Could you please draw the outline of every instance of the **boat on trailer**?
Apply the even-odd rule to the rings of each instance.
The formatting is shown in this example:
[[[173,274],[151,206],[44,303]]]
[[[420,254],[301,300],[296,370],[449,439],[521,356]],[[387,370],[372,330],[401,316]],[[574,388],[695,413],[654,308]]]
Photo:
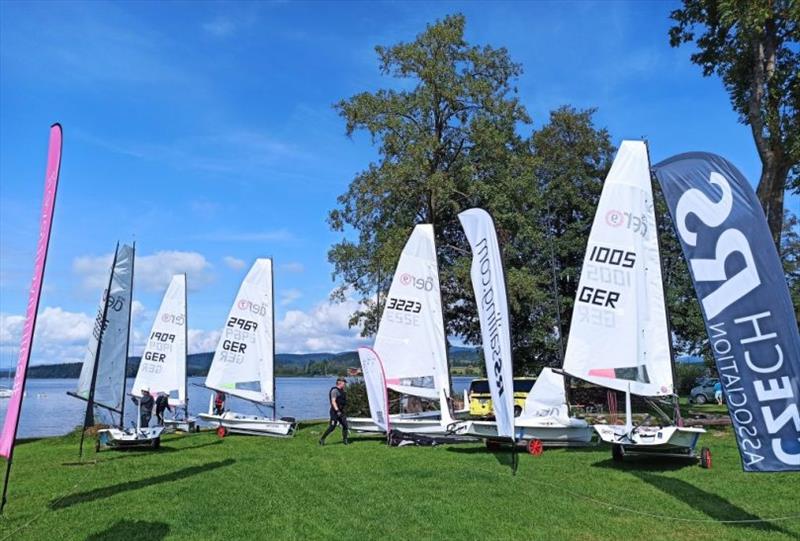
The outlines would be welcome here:
[[[396,414],[388,417],[392,430],[431,435],[446,435],[442,423],[442,415],[449,419],[450,407],[450,380],[434,233],[432,224],[418,224],[414,228],[400,256],[384,307],[373,347],[370,351],[379,359],[384,386],[403,395],[440,403],[438,411]],[[370,417],[348,418],[349,429],[354,432],[381,433],[386,431]],[[363,352],[359,350],[363,370]],[[377,406],[371,403],[371,411]]]
[[[98,430],[95,449],[137,447],[158,448],[163,427],[141,427],[139,414],[134,427],[126,429],[124,425],[126,369],[129,342],[135,255],[135,246],[124,245],[116,248],[110,272],[108,286],[103,292],[93,330],[86,352],[76,391],[67,394],[87,402],[81,441],[81,454],[83,446],[83,435],[86,429],[95,424],[95,408],[105,411],[113,420],[115,413],[119,416],[117,425]]]
[[[142,355],[132,390],[133,395],[140,398],[142,389],[148,389],[153,396],[165,395],[173,412],[173,419],[164,419],[164,427],[168,430],[175,431],[194,432],[199,428],[195,418],[190,417],[188,411],[187,380],[188,327],[186,294],[187,288],[185,273],[173,276],[162,300]]]
[[[231,411],[216,413],[214,409],[214,396],[209,400],[209,412],[199,414],[199,418],[209,423],[222,438],[229,433],[281,437],[292,437],[298,425],[293,418],[276,419],[274,365],[274,318],[273,265],[271,259],[259,258],[254,264],[243,281],[226,321],[205,382],[206,388],[251,402],[258,407],[271,407],[273,413],[272,417],[238,413]]]
[[[605,181],[589,238],[573,311],[572,321],[563,370],[571,376],[626,394],[625,424],[603,425],[598,423],[594,428],[602,441],[611,444],[613,458],[618,461],[629,455],[663,456],[696,459],[696,443],[705,429],[682,426],[674,388],[672,343],[666,307],[647,146],[642,141],[623,141]],[[631,409],[631,394],[644,397],[666,422],[656,426],[633,425]],[[674,420],[664,413],[655,401],[671,399],[675,411]],[[710,467],[711,451],[705,448],[700,452],[701,466]]]
[[[567,403],[563,376],[555,372],[550,368],[544,368],[527,396],[525,405],[520,415],[514,419],[515,440],[523,442],[532,454],[537,454],[541,447],[572,446],[584,446],[592,443],[594,431],[585,420],[569,416],[569,407]],[[457,422],[449,426],[449,430],[454,434],[472,436],[490,441],[498,437],[497,424],[493,421],[472,420]]]

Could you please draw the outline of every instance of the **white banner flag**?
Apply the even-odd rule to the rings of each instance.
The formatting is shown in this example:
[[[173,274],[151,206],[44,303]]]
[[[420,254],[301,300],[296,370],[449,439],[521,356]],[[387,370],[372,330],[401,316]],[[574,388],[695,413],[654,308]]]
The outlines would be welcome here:
[[[373,349],[364,347],[359,347],[358,352],[368,397],[371,417],[375,424],[385,432],[389,432],[389,422],[388,397],[383,367],[378,355]]]
[[[514,439],[514,418],[512,362],[510,338],[510,325],[503,268],[493,220],[485,210],[475,208],[459,213],[459,218],[471,247],[473,257],[471,269],[471,277],[480,319],[484,356],[497,427],[498,436]]]

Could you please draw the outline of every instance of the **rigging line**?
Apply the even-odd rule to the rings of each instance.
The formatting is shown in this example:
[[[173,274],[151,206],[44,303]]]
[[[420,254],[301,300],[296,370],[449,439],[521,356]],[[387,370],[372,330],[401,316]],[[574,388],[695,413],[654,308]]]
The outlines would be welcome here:
[[[631,508],[605,501],[589,496],[568,490],[561,486],[552,484],[534,479],[526,481],[550,488],[558,490],[569,495],[620,510],[653,518],[666,519],[683,522],[696,523],[740,524],[770,523],[783,521],[800,520],[800,514],[762,519],[719,520],[715,519],[694,519],[647,512]]]

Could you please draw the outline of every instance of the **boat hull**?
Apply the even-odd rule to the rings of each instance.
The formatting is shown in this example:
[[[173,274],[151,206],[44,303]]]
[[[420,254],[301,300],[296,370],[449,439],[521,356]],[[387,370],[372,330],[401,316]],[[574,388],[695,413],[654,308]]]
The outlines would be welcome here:
[[[278,419],[274,420],[270,418],[253,415],[248,415],[231,412],[226,412],[221,415],[208,414],[206,413],[199,414],[200,418],[215,427],[222,427],[233,433],[279,437],[293,437],[297,426],[297,422]]]
[[[439,435],[443,436],[448,434],[446,428],[442,427],[439,418],[427,417],[390,417],[390,429],[408,433],[434,435]],[[386,432],[376,425],[371,418],[348,418],[348,427],[350,431],[360,433],[368,433],[383,434]]]
[[[525,420],[517,419],[515,423],[515,439],[520,442],[527,442],[538,439],[544,445],[549,447],[562,446],[582,446],[590,444],[593,438],[594,432],[591,426],[579,419],[573,419],[571,423],[565,424],[554,421],[536,419],[532,420]],[[451,433],[476,437],[483,439],[491,439],[498,438],[497,426],[495,422],[489,421],[464,421],[451,426]]]
[[[691,459],[696,456],[694,452],[699,436],[705,432],[703,428],[670,426],[662,427],[636,427],[632,432],[622,425],[595,425],[594,428],[602,441],[614,445],[619,445],[624,455],[641,455],[684,456]]]
[[[103,448],[117,449],[132,448],[146,448],[157,449],[160,445],[160,438],[164,429],[163,427],[149,427],[142,429],[121,430],[116,428],[111,428],[99,430],[97,434],[97,439],[96,450]]]
[[[166,419],[164,422],[164,427],[170,430],[190,433],[199,431],[199,426],[195,417],[191,417],[187,419]]]

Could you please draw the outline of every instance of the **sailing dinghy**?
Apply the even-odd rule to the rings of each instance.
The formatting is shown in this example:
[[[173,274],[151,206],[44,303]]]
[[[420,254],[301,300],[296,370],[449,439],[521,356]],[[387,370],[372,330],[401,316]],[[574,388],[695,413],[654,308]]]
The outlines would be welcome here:
[[[116,427],[103,428],[97,432],[96,451],[103,447],[147,447],[156,448],[160,445],[161,427],[141,427],[138,413],[135,427],[126,429],[124,425],[126,370],[129,343],[135,252],[135,247],[124,245],[116,249],[108,286],[103,292],[92,335],[89,342],[76,392],[67,394],[87,401],[87,412],[84,423],[84,429],[94,424],[94,409],[99,408],[112,416],[119,414],[119,422]]]
[[[589,238],[578,288],[564,363],[566,373],[594,384],[626,393],[625,425],[594,425],[602,441],[612,444],[612,457],[621,461],[625,455],[642,454],[696,458],[695,446],[704,429],[683,427],[676,407],[677,427],[651,400],[671,397],[677,401],[674,391],[672,367],[673,354],[666,309],[647,147],[642,141],[623,141],[604,184]],[[633,425],[631,413],[631,393],[645,398],[670,422],[662,426]],[[705,447],[701,453],[701,462],[705,467],[710,461],[710,453]]]
[[[188,410],[187,384],[187,347],[188,341],[186,299],[186,274],[173,275],[160,305],[143,353],[132,390],[132,395],[141,398],[143,389],[147,389],[154,398],[161,394],[166,395],[174,413],[173,418],[164,420],[165,428],[187,432],[193,432],[199,429],[194,418],[189,417]]]
[[[402,394],[440,402],[440,411],[393,415],[388,420],[393,430],[410,433],[445,435],[441,416],[450,423],[450,381],[433,225],[420,223],[414,229],[401,254],[383,310],[372,353],[379,358],[385,373],[385,383],[388,388]],[[387,428],[377,425],[372,418],[348,418],[349,429],[355,432],[383,433]]]
[[[200,418],[217,427],[219,436],[225,436],[229,432],[256,435],[292,437],[296,429],[296,422],[290,418],[276,419],[274,365],[274,322],[273,267],[271,259],[259,258],[254,264],[243,281],[226,321],[205,382],[206,387],[253,403],[259,406],[270,406],[273,412],[272,419],[264,416],[242,414],[231,411],[216,414],[213,409],[213,394],[209,404],[209,412],[199,414]]]
[[[520,415],[514,419],[515,440],[524,442],[531,454],[539,454],[542,447],[570,446],[582,446],[591,443],[594,430],[584,419],[570,417],[566,396],[564,377],[547,366],[540,373],[533,387],[528,393],[524,407]],[[450,432],[491,440],[498,437],[496,422],[475,420],[455,423],[450,426]]]

